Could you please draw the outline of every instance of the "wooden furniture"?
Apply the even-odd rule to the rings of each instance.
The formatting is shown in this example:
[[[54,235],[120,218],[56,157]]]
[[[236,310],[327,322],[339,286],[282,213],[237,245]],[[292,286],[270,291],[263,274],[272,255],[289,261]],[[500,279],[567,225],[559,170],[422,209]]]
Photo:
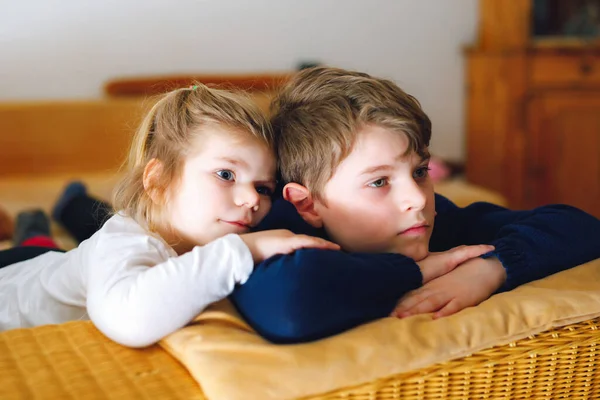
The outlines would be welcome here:
[[[480,0],[479,41],[466,51],[467,83],[467,151],[466,174],[469,181],[504,194],[513,208],[529,208],[548,203],[564,203],[574,205],[600,217],[600,42],[596,39],[539,38],[533,36],[533,0]],[[559,0],[547,4],[559,4]]]

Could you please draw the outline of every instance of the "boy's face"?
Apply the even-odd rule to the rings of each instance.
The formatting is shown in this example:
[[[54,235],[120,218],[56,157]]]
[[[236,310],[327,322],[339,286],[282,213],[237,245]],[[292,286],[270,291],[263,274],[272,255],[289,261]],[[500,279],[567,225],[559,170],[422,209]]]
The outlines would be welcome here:
[[[323,193],[324,202],[315,201],[315,209],[331,239],[348,251],[369,252],[388,252],[399,253],[417,260],[425,258],[428,254],[429,241],[433,230],[435,211],[434,193],[433,186],[428,174],[428,159],[424,159],[414,153],[404,156],[409,140],[403,135],[379,126],[368,125],[359,132],[354,148],[349,156],[340,163],[335,173],[325,186]]]

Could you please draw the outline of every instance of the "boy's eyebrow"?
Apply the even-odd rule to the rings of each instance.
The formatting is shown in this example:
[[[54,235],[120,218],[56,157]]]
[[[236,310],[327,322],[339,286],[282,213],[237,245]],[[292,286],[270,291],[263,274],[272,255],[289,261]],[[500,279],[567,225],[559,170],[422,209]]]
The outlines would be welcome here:
[[[359,175],[366,175],[381,171],[386,171],[394,168],[390,165],[384,164],[381,165],[378,165],[366,168],[366,169],[362,171]],[[425,152],[421,157],[420,155],[420,163],[423,163],[430,160],[431,156],[429,152]],[[405,154],[402,154],[395,158],[399,160],[407,156]]]
[[[388,165],[379,165],[375,166],[369,167],[362,171],[359,175],[366,175],[381,171],[385,171],[393,169],[392,166]]]

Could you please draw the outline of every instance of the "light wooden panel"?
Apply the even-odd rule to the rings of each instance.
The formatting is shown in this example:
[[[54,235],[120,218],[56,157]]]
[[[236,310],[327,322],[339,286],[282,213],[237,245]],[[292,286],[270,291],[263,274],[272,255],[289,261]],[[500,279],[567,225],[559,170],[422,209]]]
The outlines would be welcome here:
[[[10,103],[0,104],[0,176],[26,175],[30,174],[37,175],[76,172],[104,172],[117,170],[124,159],[132,136],[149,102],[134,100],[109,100],[21,103]]]
[[[530,125],[531,137],[528,150],[528,159],[526,195],[527,206],[531,207],[549,203],[564,203],[576,206],[600,218],[600,92],[567,90],[556,93],[552,92],[541,93],[535,97],[530,106]]]
[[[19,103],[0,103],[0,177],[20,175],[44,175],[62,173],[97,172],[104,173],[118,170],[125,158],[132,136],[146,111],[149,109],[156,97],[145,98],[117,98],[87,101],[74,101]],[[263,112],[268,110],[272,94],[265,92],[258,92],[251,95]]]
[[[467,137],[467,154],[466,173],[469,181],[501,193],[508,198],[510,207],[520,206],[522,194],[523,158],[525,143],[525,123],[526,60],[524,54],[519,52],[508,54],[489,52],[469,51],[467,55]]]

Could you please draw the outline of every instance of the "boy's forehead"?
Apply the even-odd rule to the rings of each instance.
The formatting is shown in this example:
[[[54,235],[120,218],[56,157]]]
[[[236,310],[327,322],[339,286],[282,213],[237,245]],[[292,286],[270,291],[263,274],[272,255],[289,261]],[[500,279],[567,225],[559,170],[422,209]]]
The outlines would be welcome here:
[[[355,143],[347,158],[342,163],[347,165],[353,169],[402,161],[409,161],[415,158],[419,161],[424,160],[429,158],[429,153],[427,149],[423,149],[420,155],[413,151],[409,151],[409,141],[407,135],[402,132],[379,126],[372,125],[365,127],[358,131]]]
[[[391,157],[395,158],[399,155],[405,155],[409,146],[409,142],[406,134],[384,127],[373,125],[367,125],[358,131],[354,145],[349,155],[353,156],[363,162],[365,158],[374,158]]]

